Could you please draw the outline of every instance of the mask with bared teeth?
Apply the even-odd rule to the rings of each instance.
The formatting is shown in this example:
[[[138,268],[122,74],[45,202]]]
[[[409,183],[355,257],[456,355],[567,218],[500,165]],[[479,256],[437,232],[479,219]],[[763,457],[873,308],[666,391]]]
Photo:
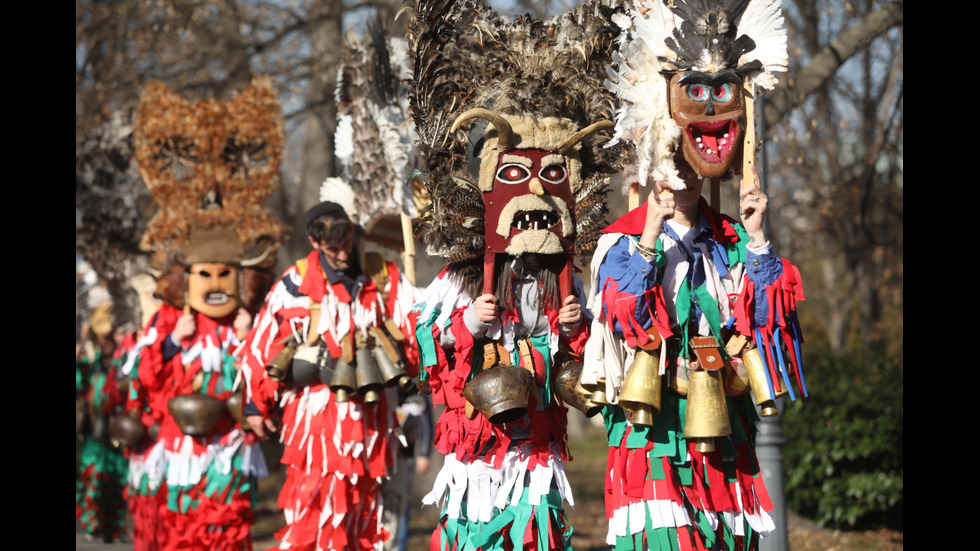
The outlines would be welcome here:
[[[454,130],[470,119],[481,118],[489,122],[480,157],[478,180],[485,208],[485,251],[518,255],[526,253],[553,254],[574,253],[575,221],[575,194],[581,183],[580,141],[593,132],[612,127],[611,121],[601,121],[581,130],[573,121],[552,117],[535,119],[503,115],[484,109],[473,109],[460,116],[453,125]]]
[[[673,75],[670,80],[670,95],[671,115],[682,131],[682,147],[685,159],[702,178],[716,178],[724,175],[741,149],[742,134],[745,124],[745,113],[742,97],[741,78],[732,71],[721,71],[711,74],[692,71]]]

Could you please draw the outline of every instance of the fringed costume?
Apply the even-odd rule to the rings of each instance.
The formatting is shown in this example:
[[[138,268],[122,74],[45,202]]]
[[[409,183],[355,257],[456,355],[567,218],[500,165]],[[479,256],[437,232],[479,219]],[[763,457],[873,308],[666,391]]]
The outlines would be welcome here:
[[[360,273],[354,280],[334,271],[317,250],[287,270],[269,295],[244,348],[243,370],[248,384],[248,398],[264,418],[276,417],[276,405],[282,408],[281,438],[285,447],[282,460],[288,474],[278,500],[286,516],[287,526],[277,534],[282,549],[377,550],[389,536],[381,526],[380,484],[392,466],[397,445],[395,405],[387,402],[382,391],[377,402],[369,402],[353,391],[345,402],[329,385],[338,362],[362,340],[373,340],[387,320],[405,320],[416,296],[414,288],[391,262],[386,264],[388,283],[382,290]],[[286,385],[268,376],[266,366],[282,352],[290,335],[299,343],[311,343],[316,372],[305,377],[294,371]]]
[[[166,466],[168,509],[162,525],[156,528],[170,531],[166,538],[168,549],[252,549],[249,528],[252,521],[253,490],[258,478],[269,474],[256,438],[239,426],[229,413],[223,413],[204,436],[192,436],[184,433],[169,408],[162,415],[159,438],[162,444]],[[225,403],[232,395],[238,367],[232,353],[240,343],[228,317],[215,319],[201,313],[194,314],[197,329],[191,337],[176,345],[171,342],[171,332],[182,312],[169,305],[163,305],[146,329],[147,336],[155,337],[152,344],[142,350],[139,371],[142,380],[156,379],[162,382],[167,403],[175,397],[196,394],[211,396]]]
[[[251,285],[262,280],[263,267],[275,262],[273,253],[282,232],[281,224],[262,208],[277,183],[283,144],[281,108],[268,78],[258,77],[230,101],[204,100],[192,103],[155,82],[146,85],[141,101],[133,138],[140,170],[158,208],[143,237],[142,248],[153,252],[155,268],[162,274],[156,291],[166,302],[145,326],[138,361],[129,371],[135,382],[132,409],[147,427],[160,426],[155,442],[144,442],[135,451],[139,468],[131,481],[142,501],[135,510],[140,548],[237,550],[251,549],[253,492],[258,477],[268,475],[258,438],[243,427],[238,361],[233,354],[250,326],[251,316],[240,290],[245,280],[245,298],[264,293]],[[157,508],[165,496],[166,509]]]
[[[125,403],[125,396],[120,390],[116,377],[123,351],[121,346],[114,357],[104,358],[101,349],[96,348],[91,356],[76,361],[76,391],[80,389],[85,398],[90,430],[86,431],[81,445],[80,464],[76,487],[76,518],[87,533],[109,542],[121,540],[127,534],[124,492],[127,475],[127,463],[122,451],[111,443],[109,432],[110,417],[115,409]]]
[[[568,456],[565,407],[556,399],[553,378],[566,353],[581,353],[587,332],[583,330],[569,338],[559,325],[557,308],[538,312],[536,304],[519,305],[503,314],[501,321],[482,329],[487,337],[502,340],[512,363],[534,372],[536,390],[529,398],[526,415],[513,423],[493,424],[482,413],[467,419],[464,389],[467,382],[485,367],[482,349],[472,330],[482,331],[466,320],[473,299],[455,283],[446,271],[430,285],[420,313],[418,331],[421,363],[435,403],[446,406],[436,425],[435,446],[447,458],[431,492],[424,499],[425,505],[443,503],[443,516],[432,540],[432,549],[562,549],[569,548],[572,529],[565,516],[562,502],[574,503],[563,465]],[[537,292],[538,282],[530,279],[530,283]]]
[[[564,502],[574,503],[562,466],[567,458],[565,406],[555,395],[558,370],[582,348],[588,330],[577,309],[573,321],[559,322],[560,312],[579,308],[572,272],[575,254],[591,254],[603,222],[605,193],[620,151],[602,148],[612,127],[612,97],[602,84],[618,30],[607,24],[614,9],[597,0],[546,21],[506,18],[495,13],[482,1],[432,0],[420,2],[411,34],[415,58],[412,99],[419,140],[417,149],[427,172],[426,190],[434,203],[426,218],[428,254],[444,257],[449,264],[416,308],[423,383],[431,388],[434,403],[446,405],[437,425],[436,446],[448,459],[425,503],[442,503],[442,516],[430,542],[432,550],[571,549],[571,529],[564,512]],[[476,314],[476,307],[491,306],[494,314]]]
[[[764,416],[774,412],[774,399],[783,393],[806,395],[801,363],[801,335],[795,304],[804,298],[798,269],[773,254],[761,228],[766,203],[753,172],[734,163],[743,146],[748,98],[775,83],[774,71],[786,70],[786,44],[778,0],[649,0],[635,2],[635,10],[614,20],[626,33],[607,85],[623,103],[618,113],[616,138],[636,150],[636,163],[627,173],[641,185],[656,185],[647,202],[607,228],[592,263],[591,307],[596,314],[581,379],[583,386],[596,388],[603,401],[610,453],[606,481],[607,543],[619,550],[666,549],[756,549],[758,538],[774,529],[769,499],[754,452],[758,403]],[[697,200],[706,180],[728,181],[739,171],[744,172],[739,205],[743,222],[737,222]],[[752,149],[744,157],[749,167]]]
[[[589,301],[597,315],[594,330],[598,334],[585,358],[601,365],[608,387],[621,389],[624,368],[632,363],[634,347],[649,342],[648,328],[654,325],[663,339],[665,375],[668,379],[695,357],[683,343],[693,336],[754,335],[768,363],[786,386],[799,372],[800,335],[795,302],[804,297],[797,268],[771,254],[769,245],[758,251],[746,250],[746,238],[740,224],[702,205],[702,225],[685,239],[669,222],[661,238],[662,257],[653,265],[638,253],[634,238],[642,232],[646,204],[611,225],[600,242],[593,265],[595,295]],[[619,549],[750,549],[755,535],[772,531],[771,506],[755,457],[754,444],[757,416],[753,402],[743,385],[739,394],[726,398],[732,435],[716,439],[716,452],[697,452],[694,440],[683,435],[687,399],[674,390],[664,389],[659,413],[654,415],[652,427],[631,424],[623,407],[606,407],[604,413],[610,445],[605,504],[611,521],[607,542]],[[741,367],[741,358],[735,354],[728,359],[737,372]]]

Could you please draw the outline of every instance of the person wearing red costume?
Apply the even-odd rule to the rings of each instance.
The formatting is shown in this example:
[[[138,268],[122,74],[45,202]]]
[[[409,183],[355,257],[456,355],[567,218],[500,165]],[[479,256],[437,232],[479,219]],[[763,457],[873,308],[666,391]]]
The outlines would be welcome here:
[[[118,344],[114,330],[110,302],[102,302],[95,307],[85,339],[76,345],[76,398],[82,398],[86,412],[85,430],[78,436],[82,439],[76,485],[76,518],[87,535],[105,542],[121,541],[127,534],[124,492],[127,469],[123,452],[110,441],[110,418],[125,401],[117,376],[123,355],[131,343],[131,339],[122,338]]]
[[[196,230],[191,233],[190,244],[184,249],[183,262],[187,267],[187,303],[184,311],[166,303],[156,312],[143,334],[149,343],[140,350],[138,373],[139,386],[149,393],[149,405],[154,417],[160,420],[159,441],[163,443],[168,491],[168,507],[157,530],[168,530],[165,549],[251,549],[252,494],[257,478],[268,474],[258,439],[234,420],[235,406],[229,406],[238,372],[236,359],[232,355],[250,325],[251,315],[238,304],[238,268],[246,263],[242,259],[242,247],[234,233],[221,230]]]
[[[244,375],[247,386],[246,419],[260,438],[281,431],[286,479],[278,499],[288,525],[277,534],[282,549],[377,550],[390,535],[382,527],[380,485],[393,465],[397,445],[395,403],[389,403],[379,386],[361,386],[362,373],[376,363],[373,359],[411,332],[407,326],[408,313],[417,295],[413,286],[400,274],[394,263],[383,263],[387,284],[365,274],[356,255],[355,227],[340,205],[326,200],[307,212],[307,230],[313,251],[288,269],[272,289],[242,350]],[[341,380],[356,367],[358,380],[357,384]],[[411,359],[411,351],[399,346],[401,359]],[[281,415],[281,429],[275,420]]]
[[[606,83],[622,102],[616,136],[635,145],[638,159],[634,173],[640,185],[653,184],[647,201],[606,228],[593,258],[590,306],[596,314],[582,372],[582,384],[602,390],[609,449],[606,485],[607,542],[618,551],[656,549],[707,550],[755,550],[760,536],[773,531],[772,507],[755,453],[757,403],[763,416],[775,413],[774,399],[782,392],[794,397],[792,378],[803,397],[806,393],[801,363],[802,336],[795,306],[805,297],[797,268],[774,255],[763,226],[768,203],[751,156],[754,141],[746,139],[745,164],[736,163],[752,120],[746,116],[749,98],[775,83],[774,71],[786,70],[786,44],[778,0],[742,0],[731,2],[638,0],[630,14],[615,21],[627,35],[620,43],[621,62]],[[720,213],[702,198],[702,189],[708,179],[739,189],[739,221]]]

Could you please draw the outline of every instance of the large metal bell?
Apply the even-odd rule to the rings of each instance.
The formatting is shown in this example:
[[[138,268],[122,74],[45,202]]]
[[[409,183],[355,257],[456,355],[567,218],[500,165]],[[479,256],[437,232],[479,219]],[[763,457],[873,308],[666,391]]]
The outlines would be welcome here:
[[[356,391],[355,375],[355,371],[353,366],[342,358],[338,358],[335,364],[333,374],[329,382],[329,387],[334,394],[336,402],[341,403],[349,401],[351,394]]]
[[[247,428],[249,426],[245,418],[244,411],[244,399],[243,390],[240,389],[238,392],[234,393],[227,399],[226,404],[227,409],[232,418],[241,426]]]
[[[374,348],[373,353],[385,385],[390,386],[397,386],[404,390],[408,390],[412,387],[413,383],[412,379],[403,368],[400,361],[397,364],[393,362],[384,348],[379,346]]]
[[[631,422],[635,425],[653,426],[653,415],[660,411],[661,404],[662,380],[659,371],[659,357],[654,354],[643,349],[637,349],[632,363],[626,374],[623,385],[623,389],[619,395],[619,404],[632,412]]]
[[[269,377],[277,382],[282,382],[286,380],[289,375],[292,362],[297,350],[296,341],[290,338],[282,350],[270,361],[266,367],[266,371]]]
[[[741,357],[748,374],[749,384],[756,403],[760,408],[760,416],[770,416],[778,414],[778,409],[775,400],[787,394],[785,386],[775,393],[775,397],[770,395],[766,374],[766,369],[763,363],[759,348],[744,351]]]
[[[215,425],[225,412],[226,408],[225,402],[215,397],[199,393],[192,393],[177,396],[169,400],[168,409],[183,433],[190,436],[206,436],[211,429]]]
[[[526,413],[531,386],[534,382],[533,376],[528,370],[512,365],[498,365],[482,371],[466,384],[463,394],[469,402],[492,423],[497,424],[511,423],[523,417]]]
[[[384,389],[384,381],[380,372],[372,350],[366,347],[357,349],[355,357],[357,365],[355,370],[357,389],[358,393],[362,396],[365,403],[375,403],[380,400],[380,396]]]
[[[581,375],[584,363],[580,361],[570,361],[565,363],[558,373],[555,383],[556,392],[563,402],[581,411],[589,418],[595,415],[602,409],[590,401],[589,394],[583,387],[580,382]]]
[[[606,387],[606,382],[605,378],[597,378],[596,384],[582,384],[583,388],[588,392],[591,393],[590,400],[600,411],[603,406],[614,405],[609,402],[605,391]]]
[[[116,448],[129,448],[133,447],[140,442],[146,433],[146,428],[139,420],[124,414],[116,414],[111,417],[109,429],[111,442]]]
[[[714,451],[714,438],[731,434],[731,426],[728,413],[728,408],[719,371],[688,371],[688,389],[684,428],[684,436],[697,440],[696,449],[702,452]]]

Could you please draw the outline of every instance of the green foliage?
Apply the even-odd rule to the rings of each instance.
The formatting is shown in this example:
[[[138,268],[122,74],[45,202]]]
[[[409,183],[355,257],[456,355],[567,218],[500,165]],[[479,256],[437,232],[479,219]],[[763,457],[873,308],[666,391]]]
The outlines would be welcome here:
[[[878,353],[837,357],[828,352],[808,357],[807,380],[811,397],[804,405],[798,401],[790,406],[783,422],[787,439],[785,453],[787,501],[789,508],[826,526],[837,528],[863,528],[882,525],[900,529],[903,521],[903,486],[904,472],[903,449],[903,369],[901,360],[890,361]]]

